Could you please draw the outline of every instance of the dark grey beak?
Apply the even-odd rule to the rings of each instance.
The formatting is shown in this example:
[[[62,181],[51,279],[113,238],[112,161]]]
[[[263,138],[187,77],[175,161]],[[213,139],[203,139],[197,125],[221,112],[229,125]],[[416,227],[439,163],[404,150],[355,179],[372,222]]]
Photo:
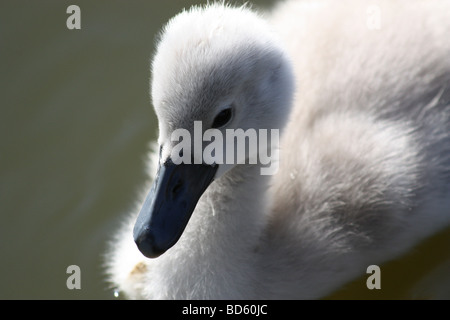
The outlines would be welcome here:
[[[183,164],[175,165],[170,159],[158,168],[158,172],[152,187],[145,201],[136,221],[133,232],[134,239],[139,249],[146,257],[153,258],[157,257],[173,246],[181,236],[199,199],[211,182],[212,182],[218,166],[216,165],[192,164]]]

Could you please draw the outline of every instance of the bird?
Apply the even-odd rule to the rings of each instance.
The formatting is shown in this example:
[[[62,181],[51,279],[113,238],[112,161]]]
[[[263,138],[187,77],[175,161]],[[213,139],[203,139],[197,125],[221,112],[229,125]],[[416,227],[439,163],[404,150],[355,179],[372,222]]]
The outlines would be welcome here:
[[[264,11],[247,4],[241,6],[229,5],[223,1],[194,6],[177,14],[162,28],[151,64],[151,99],[158,121],[158,139],[148,157],[148,181],[133,210],[115,233],[106,256],[106,272],[111,285],[130,299],[321,299],[366,272],[368,266],[381,264],[403,255],[414,246],[450,224],[450,21],[450,2],[443,0],[378,0],[372,1],[286,0]],[[279,143],[274,140],[265,151],[274,152],[274,173],[261,174],[267,163],[244,161],[237,163],[206,162],[202,155],[206,145],[187,141],[184,153],[179,153],[180,134],[176,140],[173,133],[195,134],[195,122],[202,124],[201,133],[210,132],[226,135],[227,130],[274,130],[279,133]],[[177,155],[191,163],[175,164]],[[226,141],[217,153],[234,141]],[[244,150],[245,161],[250,154]]]

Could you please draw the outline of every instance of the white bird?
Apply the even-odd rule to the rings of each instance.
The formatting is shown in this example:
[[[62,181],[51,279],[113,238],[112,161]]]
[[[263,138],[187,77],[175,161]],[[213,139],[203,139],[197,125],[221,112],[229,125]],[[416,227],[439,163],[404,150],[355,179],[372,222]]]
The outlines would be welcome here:
[[[116,235],[107,258],[109,280],[129,298],[162,299],[251,299],[320,298],[365,272],[369,265],[378,265],[402,254],[425,238],[450,224],[450,0],[418,0],[334,1],[313,1],[288,1],[277,5],[270,13],[260,14],[247,6],[234,7],[219,3],[193,7],[173,17],[163,29],[152,64],[152,100],[159,123],[159,153],[151,156],[151,165],[160,166],[153,188],[143,203],[138,220],[134,214]],[[174,165],[170,158],[176,143],[170,139],[174,130],[182,128],[193,134],[193,122],[202,121],[204,131],[214,126],[223,132],[227,129],[282,129],[279,150],[279,171],[273,175],[260,175],[262,164],[210,165]]]

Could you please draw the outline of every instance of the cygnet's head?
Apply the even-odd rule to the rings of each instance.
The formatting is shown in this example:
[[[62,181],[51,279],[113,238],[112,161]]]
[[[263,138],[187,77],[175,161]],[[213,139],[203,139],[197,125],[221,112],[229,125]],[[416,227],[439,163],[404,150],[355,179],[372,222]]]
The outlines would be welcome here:
[[[140,213],[134,229],[134,238],[141,252],[148,257],[157,257],[176,243],[185,228],[198,200],[211,182],[225,174],[239,164],[204,161],[204,157],[208,142],[196,144],[210,128],[216,129],[215,133],[223,136],[222,152],[224,160],[228,144],[235,144],[235,139],[225,139],[227,129],[256,129],[282,129],[289,114],[293,90],[293,78],[290,64],[275,35],[263,18],[245,7],[237,8],[218,3],[204,7],[195,7],[172,18],[163,29],[152,65],[151,95],[159,125],[160,162],[157,177]],[[248,157],[249,148],[245,148],[244,158]],[[220,148],[212,154],[220,154]]]

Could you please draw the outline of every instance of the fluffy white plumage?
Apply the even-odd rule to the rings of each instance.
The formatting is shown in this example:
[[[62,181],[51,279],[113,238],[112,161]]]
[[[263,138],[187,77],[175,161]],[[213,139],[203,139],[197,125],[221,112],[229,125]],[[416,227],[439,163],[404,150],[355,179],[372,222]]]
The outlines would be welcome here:
[[[263,17],[246,7],[236,8],[220,4],[195,7],[174,17],[164,28],[152,66],[152,99],[159,122],[159,144],[163,145],[162,158],[167,158],[171,150],[170,133],[177,128],[192,130],[193,119],[209,124],[223,105],[234,103],[236,111],[231,128],[283,128],[280,152],[279,172],[273,176],[260,176],[259,165],[239,165],[219,170],[217,177],[200,199],[185,231],[175,246],[156,259],[147,259],[137,249],[132,236],[133,215],[117,235],[108,258],[108,272],[112,283],[130,298],[166,299],[175,298],[249,298],[318,298],[329,293],[351,279],[365,272],[368,265],[381,263],[397,256],[450,222],[450,11],[450,2],[444,0],[420,1],[374,1],[380,19],[374,29],[369,24],[368,2],[355,0],[339,1],[284,1]],[[154,154],[151,161],[156,164],[158,157]]]

